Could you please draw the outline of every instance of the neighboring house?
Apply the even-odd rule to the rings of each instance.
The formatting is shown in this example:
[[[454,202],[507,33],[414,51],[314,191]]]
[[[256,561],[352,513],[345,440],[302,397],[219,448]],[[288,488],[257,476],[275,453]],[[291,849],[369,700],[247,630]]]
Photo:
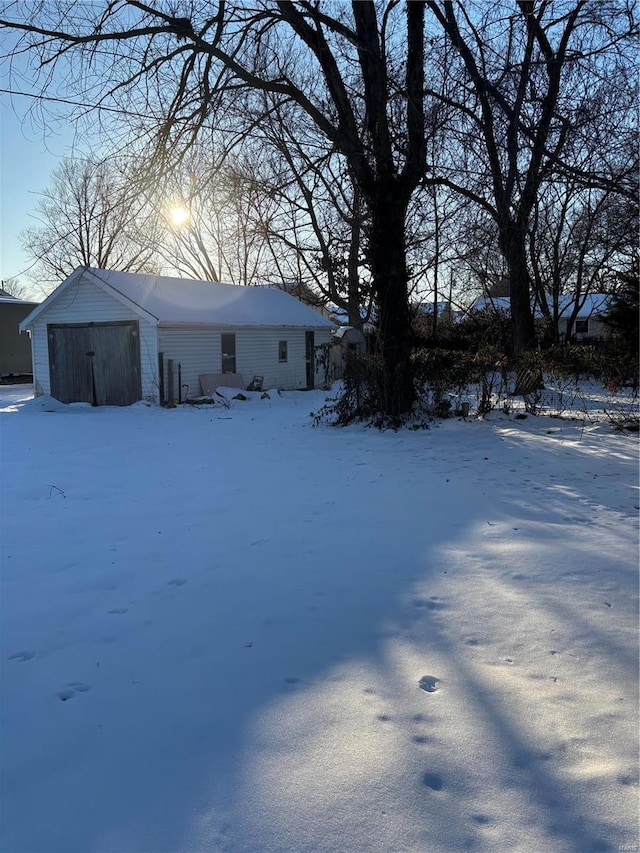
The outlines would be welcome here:
[[[571,338],[579,342],[589,339],[605,338],[611,336],[611,327],[601,319],[607,313],[610,303],[610,297],[605,294],[594,293],[584,297],[584,303],[577,314],[572,327]],[[566,338],[568,320],[573,310],[574,302],[570,297],[560,297],[558,325],[558,333],[562,341]]]
[[[126,405],[141,399],[161,402],[167,399],[195,398],[201,395],[200,377],[204,374],[220,375],[220,385],[242,380],[246,386],[257,376],[263,377],[262,387],[288,390],[312,388],[324,384],[324,371],[315,356],[316,346],[329,343],[334,324],[277,287],[240,286],[78,267],[19,327],[30,331],[36,394],[49,394],[65,402],[82,401],[110,405]],[[167,388],[171,374],[169,362],[173,368],[172,388]]]
[[[594,293],[582,298],[583,302],[574,321],[571,337],[578,342],[596,338],[604,338],[610,336],[610,328],[602,319],[608,310],[610,297],[606,294]],[[479,297],[471,306],[468,313],[490,309],[506,313],[510,313],[510,297]],[[558,335],[562,341],[566,338],[568,321],[572,313],[575,303],[574,297],[562,295],[559,299]],[[534,313],[537,320],[544,316],[537,305]]]
[[[348,353],[354,353],[360,355],[366,354],[367,346],[365,334],[360,330],[350,326],[345,325],[339,327],[333,331],[333,345],[331,353],[331,361],[334,378],[339,379],[343,378],[346,355]]]
[[[17,299],[0,288],[0,378],[6,378],[14,376],[27,376],[32,374],[32,362],[31,347],[28,335],[20,333],[19,325],[33,310],[38,303]]]

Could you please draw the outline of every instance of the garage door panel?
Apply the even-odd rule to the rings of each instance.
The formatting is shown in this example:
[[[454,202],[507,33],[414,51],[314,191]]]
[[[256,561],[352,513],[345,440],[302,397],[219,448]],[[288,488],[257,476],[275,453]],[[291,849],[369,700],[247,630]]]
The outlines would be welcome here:
[[[92,394],[91,362],[87,354],[91,347],[90,331],[88,327],[61,327],[49,326],[48,333],[51,395],[62,402],[67,403],[84,401],[91,402]]]
[[[138,330],[132,325],[126,326],[94,326],[92,330],[95,355],[94,362],[96,401],[98,405],[128,405],[140,399],[141,394],[139,347],[139,339]]]
[[[122,322],[124,323],[50,325],[48,329],[51,385],[51,395],[64,402],[84,401],[101,405],[129,405],[141,398],[140,356],[139,347],[139,331],[137,322]]]

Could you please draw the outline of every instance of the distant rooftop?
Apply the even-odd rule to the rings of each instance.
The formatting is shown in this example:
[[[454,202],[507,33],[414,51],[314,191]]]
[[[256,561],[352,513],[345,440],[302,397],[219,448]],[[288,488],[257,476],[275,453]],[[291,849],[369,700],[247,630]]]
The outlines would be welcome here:
[[[578,317],[587,317],[593,315],[603,314],[607,309],[610,298],[609,294],[593,293],[579,299],[585,301],[578,313]],[[493,310],[508,313],[510,309],[510,297],[480,297],[473,302],[469,309],[471,311]],[[559,296],[559,316],[565,316],[570,314],[575,303],[575,298],[571,296]],[[535,317],[543,317],[539,306],[535,308]]]

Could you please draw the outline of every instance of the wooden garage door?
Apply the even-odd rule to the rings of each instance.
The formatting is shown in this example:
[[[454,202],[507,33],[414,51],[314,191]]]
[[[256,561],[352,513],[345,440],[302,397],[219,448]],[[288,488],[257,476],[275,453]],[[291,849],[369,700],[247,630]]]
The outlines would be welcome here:
[[[48,339],[51,391],[52,396],[65,403],[83,401],[98,405],[129,405],[141,398],[139,330],[137,321],[112,323],[74,324],[53,324],[48,326]]]

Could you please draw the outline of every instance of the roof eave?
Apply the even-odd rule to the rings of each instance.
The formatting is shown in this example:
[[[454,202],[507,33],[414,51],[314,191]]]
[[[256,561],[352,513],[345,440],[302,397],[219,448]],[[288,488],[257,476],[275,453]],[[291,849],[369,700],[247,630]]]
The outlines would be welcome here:
[[[308,323],[304,324],[273,324],[251,323],[224,323],[213,321],[207,321],[197,322],[193,321],[165,320],[160,320],[157,324],[159,328],[168,328],[177,326],[187,328],[214,328],[237,329],[290,329],[297,330],[301,329],[316,330],[331,330],[337,328],[334,324],[327,324],[329,325]]]

